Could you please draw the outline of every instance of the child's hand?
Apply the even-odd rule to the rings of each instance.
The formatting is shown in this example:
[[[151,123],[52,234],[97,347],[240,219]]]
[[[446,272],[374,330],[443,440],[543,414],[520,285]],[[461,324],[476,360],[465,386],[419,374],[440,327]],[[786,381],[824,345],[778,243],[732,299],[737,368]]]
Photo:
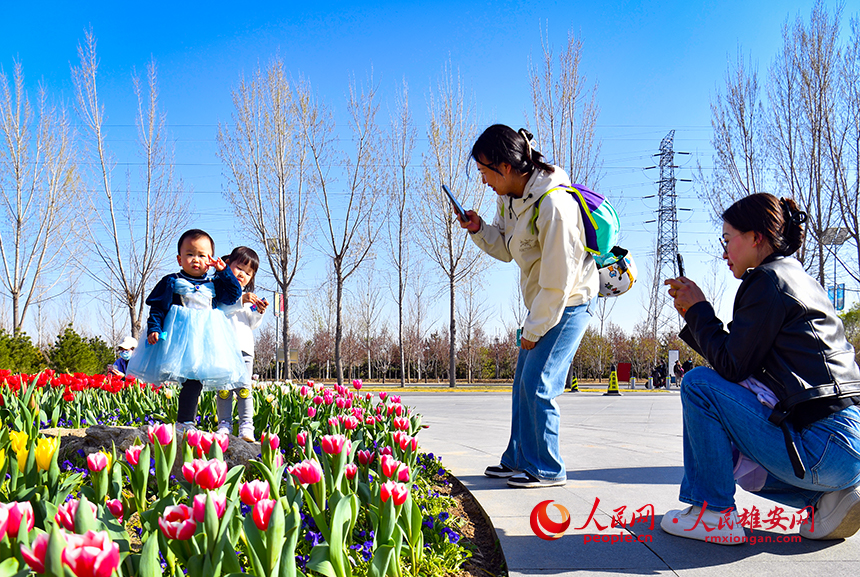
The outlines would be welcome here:
[[[268,303],[265,299],[261,299],[252,293],[245,293],[249,296],[248,302],[251,302],[252,306],[256,308],[256,311],[262,315],[265,311],[268,305]]]
[[[221,258],[215,259],[210,254],[209,258],[208,265],[213,267],[219,272],[224,270],[227,266],[225,262]]]
[[[160,336],[158,332],[153,332],[149,334],[147,338],[147,342],[152,345],[156,344],[159,340],[159,336]]]

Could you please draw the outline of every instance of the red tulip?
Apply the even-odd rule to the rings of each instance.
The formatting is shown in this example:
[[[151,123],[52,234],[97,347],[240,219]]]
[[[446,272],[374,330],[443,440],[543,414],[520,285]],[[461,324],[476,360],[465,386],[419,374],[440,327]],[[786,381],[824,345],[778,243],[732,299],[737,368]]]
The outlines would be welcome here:
[[[4,507],[8,514],[8,522],[6,532],[10,539],[17,538],[20,527],[29,533],[33,529],[35,520],[32,506],[30,502],[12,502],[5,504],[0,503],[0,507]]]
[[[276,451],[279,447],[280,441],[278,435],[265,432],[261,434],[261,443],[267,443],[272,451]]]
[[[387,502],[389,498],[393,498],[394,504],[396,506],[402,505],[408,496],[409,490],[408,486],[400,483],[396,483],[390,480],[383,483],[380,487],[380,498],[383,503]]]
[[[398,480],[403,483],[409,482],[410,477],[409,470],[408,466],[405,466],[398,471]]]
[[[200,447],[203,437],[205,433],[199,430],[189,430],[186,434],[186,443],[191,447],[196,448]],[[209,444],[211,445],[211,440]]]
[[[183,464],[181,470],[184,477],[188,482],[193,484],[197,473],[202,466],[204,461],[196,459],[188,463]]]
[[[122,501],[118,499],[107,500],[106,505],[108,509],[119,522],[122,523],[124,510]]]
[[[360,390],[362,387],[362,382],[360,379],[356,379],[352,381],[352,383],[353,387],[357,390]]]
[[[239,493],[241,501],[248,506],[253,506],[262,499],[268,499],[270,494],[270,487],[267,481],[253,480],[254,481],[243,483],[241,484]]]
[[[70,535],[66,538],[68,543],[62,554],[62,560],[72,571],[76,577],[110,577],[120,564],[119,545],[111,542],[107,532],[88,531],[84,536]]]
[[[385,455],[393,455],[393,451],[391,447],[387,446],[383,447],[379,451],[380,456]]]
[[[150,444],[153,444],[157,441],[162,446],[167,446],[173,441],[174,435],[174,428],[172,424],[166,424],[162,423],[154,426],[150,426],[147,432]]]
[[[388,393],[384,391],[379,393],[379,397],[381,401],[385,401],[385,400],[388,395]]]
[[[359,424],[359,420],[354,416],[346,416],[341,418],[341,423],[345,430],[355,430]]]
[[[323,403],[324,401],[322,397],[318,395],[317,395],[313,397],[312,401],[315,405],[319,405]]]
[[[75,532],[74,520],[79,503],[79,500],[73,499],[59,506],[58,511],[55,516],[55,522],[62,527],[71,532]],[[94,515],[98,512],[95,503],[89,503]]]
[[[86,459],[88,467],[91,472],[100,472],[108,466],[108,455],[100,450],[99,452],[89,454]]]
[[[401,462],[395,459],[390,455],[382,455],[380,458],[380,462],[382,473],[385,477],[390,479],[394,476],[401,464]]]
[[[367,450],[360,450],[356,452],[360,464],[365,466],[371,464],[375,457],[375,453]]]
[[[323,472],[321,465],[316,460],[308,459],[293,466],[290,471],[298,480],[301,485],[318,483],[322,478]]]
[[[307,440],[308,433],[303,431],[304,432],[299,432],[296,437],[297,443],[300,447],[305,447]]]
[[[194,497],[192,515],[194,520],[199,523],[204,523],[207,495],[205,494],[199,494]],[[222,519],[226,509],[226,495],[219,495],[215,493],[211,493],[215,507],[217,519]]]
[[[213,490],[221,487],[226,480],[227,472],[228,468],[226,462],[214,459],[204,463],[204,466],[198,470],[194,478],[195,483],[203,489],[208,490]]]
[[[358,471],[358,466],[353,463],[351,463],[345,466],[345,473],[348,480],[354,479]]]
[[[169,506],[165,508],[164,515],[158,519],[159,527],[164,535],[169,539],[184,540],[190,539],[195,532],[197,523],[193,519],[193,511],[190,507],[181,504],[174,506]]]
[[[48,543],[50,535],[46,533],[42,533],[36,537],[32,544],[32,549],[25,546],[21,546],[21,555],[25,561],[35,573],[40,574],[45,573],[45,559],[47,551]],[[61,530],[61,535],[65,536]]]
[[[410,426],[410,422],[408,418],[404,417],[395,417],[393,420],[393,424],[394,428],[398,430],[407,431]]]
[[[133,466],[137,466],[142,449],[144,448],[143,445],[133,445],[126,450],[125,455],[128,463]]]
[[[255,524],[260,531],[266,531],[268,528],[270,519],[276,505],[277,505],[277,501],[268,499],[262,499],[255,504],[252,511],[252,518]]]
[[[326,435],[321,438],[321,446],[323,451],[327,454],[334,454],[338,455],[342,453],[344,449],[349,453],[351,449],[351,443],[347,437],[343,435]]]

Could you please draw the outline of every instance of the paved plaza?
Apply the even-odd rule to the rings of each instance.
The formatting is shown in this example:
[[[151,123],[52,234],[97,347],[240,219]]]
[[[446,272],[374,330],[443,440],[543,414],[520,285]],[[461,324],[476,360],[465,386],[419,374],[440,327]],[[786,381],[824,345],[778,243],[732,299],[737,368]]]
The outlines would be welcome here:
[[[782,542],[797,534],[797,530],[746,530],[764,542],[726,547],[663,534],[658,525],[665,510],[687,507],[676,499],[682,474],[681,407],[677,390],[670,392],[628,392],[621,396],[605,396],[599,393],[566,393],[558,399],[562,413],[562,452],[567,468],[567,484],[563,487],[535,489],[510,489],[503,480],[484,478],[484,467],[498,462],[509,436],[510,392],[403,393],[404,403],[415,408],[429,427],[420,434],[421,449],[442,456],[444,465],[470,489],[491,519],[502,545],[510,575],[659,575],[749,577],[826,575],[830,577],[856,575],[860,569],[860,535],[844,541],[817,541]],[[542,540],[532,532],[529,517],[536,504],[550,499],[570,511],[570,528],[557,540]],[[736,500],[739,510],[758,511],[764,521],[777,504],[738,489]],[[648,517],[626,527],[611,527],[612,516],[628,523],[637,510],[647,516],[653,505],[653,530]],[[551,520],[561,521],[561,515],[551,504],[547,512]],[[794,516],[794,509],[786,507],[783,516],[787,526]]]

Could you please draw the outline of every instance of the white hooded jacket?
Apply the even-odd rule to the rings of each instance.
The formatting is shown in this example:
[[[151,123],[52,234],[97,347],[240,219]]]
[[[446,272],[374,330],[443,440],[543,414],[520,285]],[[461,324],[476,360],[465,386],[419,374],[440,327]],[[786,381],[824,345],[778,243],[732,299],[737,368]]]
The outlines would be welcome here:
[[[599,293],[599,277],[594,260],[585,249],[585,238],[580,210],[571,195],[566,190],[555,190],[541,199],[546,192],[556,187],[570,185],[569,177],[561,168],[556,167],[551,174],[536,169],[527,182],[521,198],[499,197],[497,201],[497,213],[491,226],[482,221],[482,227],[471,236],[476,245],[491,256],[505,262],[514,260],[521,270],[521,288],[525,305],[529,312],[524,323],[522,337],[536,342],[560,321],[565,307],[586,304]],[[540,204],[535,226],[529,226],[538,200]]]

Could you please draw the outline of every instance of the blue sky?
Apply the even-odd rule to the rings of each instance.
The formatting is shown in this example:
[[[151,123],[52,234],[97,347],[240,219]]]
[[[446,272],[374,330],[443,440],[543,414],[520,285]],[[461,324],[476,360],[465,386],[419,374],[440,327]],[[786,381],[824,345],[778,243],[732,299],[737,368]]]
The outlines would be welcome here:
[[[235,226],[221,195],[223,180],[215,139],[217,122],[230,121],[230,91],[240,77],[278,53],[294,76],[304,75],[327,103],[342,112],[350,79],[365,80],[371,73],[382,94],[383,124],[397,84],[406,78],[419,127],[422,131],[427,89],[436,82],[448,62],[458,71],[475,101],[479,127],[498,122],[526,127],[530,100],[528,73],[529,59],[539,59],[542,25],[557,53],[563,48],[569,30],[581,36],[584,44],[583,65],[587,78],[598,83],[598,136],[603,139],[603,192],[623,205],[624,242],[638,257],[640,271],[647,267],[656,225],[642,223],[651,219],[657,200],[641,198],[656,193],[654,171],[644,171],[667,131],[675,129],[675,149],[694,153],[679,159],[679,178],[691,178],[696,161],[710,168],[710,100],[739,47],[753,58],[763,74],[781,44],[781,28],[787,18],[809,17],[811,0],[688,2],[578,2],[356,2],[198,3],[153,1],[146,3],[69,2],[13,3],[3,8],[5,26],[0,37],[0,63],[8,75],[16,58],[23,64],[32,99],[37,81],[43,81],[50,92],[72,102],[73,94],[69,71],[85,29],[91,26],[98,41],[101,90],[118,161],[130,160],[128,142],[134,138],[131,71],[142,72],[151,57],[158,64],[161,99],[175,143],[176,171],[195,191],[196,225],[213,232],[220,252],[247,239]],[[679,245],[687,260],[688,276],[705,275],[714,259],[706,246],[717,234],[689,184],[680,183],[678,205],[694,210],[682,215]],[[646,285],[621,298],[611,318],[628,330],[641,318]],[[512,265],[496,268],[490,283],[514,290],[516,270]],[[302,285],[311,288],[320,282],[311,264]],[[858,14],[860,1],[846,2],[844,15]],[[732,297],[736,284],[723,266],[728,296]],[[493,305],[507,311],[508,294]],[[727,317],[731,304],[721,307]],[[114,181],[125,181],[119,171]]]

